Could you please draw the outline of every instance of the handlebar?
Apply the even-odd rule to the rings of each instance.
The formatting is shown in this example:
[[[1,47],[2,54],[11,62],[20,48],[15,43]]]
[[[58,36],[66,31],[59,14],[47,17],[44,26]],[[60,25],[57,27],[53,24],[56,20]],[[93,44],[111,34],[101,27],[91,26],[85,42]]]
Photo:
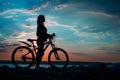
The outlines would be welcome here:
[[[55,34],[54,32],[51,36],[50,34],[48,38],[53,40],[56,35]]]
[[[56,36],[54,32],[52,35],[52,36]]]

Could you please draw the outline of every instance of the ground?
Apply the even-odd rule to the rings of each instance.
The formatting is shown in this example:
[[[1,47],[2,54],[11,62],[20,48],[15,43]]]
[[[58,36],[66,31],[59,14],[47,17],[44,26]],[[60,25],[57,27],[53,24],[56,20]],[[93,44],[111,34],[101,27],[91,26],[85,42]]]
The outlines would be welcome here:
[[[62,69],[56,68],[52,68],[48,67],[48,68],[41,67],[37,69],[19,69],[10,67],[6,65],[0,67],[0,80],[120,80],[120,65],[118,62],[117,64],[113,64],[111,67],[107,67],[109,66],[105,64],[99,64],[92,66],[85,66],[81,65],[77,66],[71,66],[61,70]]]

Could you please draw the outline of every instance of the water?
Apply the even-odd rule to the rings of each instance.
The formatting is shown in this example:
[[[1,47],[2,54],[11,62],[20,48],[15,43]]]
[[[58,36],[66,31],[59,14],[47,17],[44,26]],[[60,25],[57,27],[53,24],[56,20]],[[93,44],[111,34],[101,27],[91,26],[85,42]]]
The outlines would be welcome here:
[[[82,66],[87,67],[95,65],[93,64],[68,64],[67,68],[68,67],[73,66],[79,67],[77,66]],[[0,66],[4,66],[4,65],[14,68],[16,67],[11,63],[7,63],[3,64],[5,63],[0,63]],[[51,66],[47,63],[43,63],[39,65],[41,66],[39,67],[42,67],[47,68]],[[113,65],[114,64],[111,64],[107,65],[107,67],[112,67]],[[57,65],[59,67],[63,65]],[[36,68],[34,66],[30,68]],[[23,63],[23,65],[24,65],[24,64]]]
[[[12,64],[0,64],[0,66],[4,66],[4,65],[8,66],[12,68],[14,68],[16,67]],[[48,64],[40,64],[40,68],[41,67],[47,68],[51,66]],[[58,65],[56,66],[61,67],[63,65]],[[68,65],[67,67],[74,66],[72,65]],[[32,69],[36,67],[34,66],[31,67]],[[78,65],[73,65],[76,66],[80,66]],[[24,64],[23,65],[24,67]]]
[[[0,64],[0,66],[4,66],[4,65],[14,68],[16,67],[12,64]],[[47,64],[43,64],[39,66],[41,67],[45,67],[46,68],[50,67],[49,63],[47,66]],[[32,68],[34,68],[33,66]],[[23,65],[24,65],[24,64],[23,63]]]

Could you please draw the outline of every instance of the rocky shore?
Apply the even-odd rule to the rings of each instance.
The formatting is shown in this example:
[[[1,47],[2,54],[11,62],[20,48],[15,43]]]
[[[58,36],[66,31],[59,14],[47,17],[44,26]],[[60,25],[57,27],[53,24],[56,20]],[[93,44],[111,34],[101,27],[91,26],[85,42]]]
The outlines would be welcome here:
[[[120,64],[116,63],[118,64],[114,64],[110,67],[109,67],[105,64],[100,64],[92,66],[84,66],[80,65],[78,66],[73,66],[67,67],[67,68],[63,70],[56,68],[54,69],[41,67],[38,69],[19,69],[6,66],[8,65],[0,66],[0,80],[120,80]]]

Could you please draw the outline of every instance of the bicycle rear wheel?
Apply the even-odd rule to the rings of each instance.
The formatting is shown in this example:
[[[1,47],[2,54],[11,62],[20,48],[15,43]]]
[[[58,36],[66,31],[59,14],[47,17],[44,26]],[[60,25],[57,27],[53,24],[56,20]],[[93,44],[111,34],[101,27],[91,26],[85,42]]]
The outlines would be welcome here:
[[[14,65],[18,68],[30,68],[34,63],[35,58],[34,55],[33,51],[29,48],[25,46],[22,46],[18,47],[13,51],[12,56],[12,61]]]
[[[49,53],[48,57],[48,61],[51,67],[54,68],[58,68],[63,69],[67,67],[69,60],[69,59],[68,55],[66,51],[60,48],[56,48],[54,49]]]

